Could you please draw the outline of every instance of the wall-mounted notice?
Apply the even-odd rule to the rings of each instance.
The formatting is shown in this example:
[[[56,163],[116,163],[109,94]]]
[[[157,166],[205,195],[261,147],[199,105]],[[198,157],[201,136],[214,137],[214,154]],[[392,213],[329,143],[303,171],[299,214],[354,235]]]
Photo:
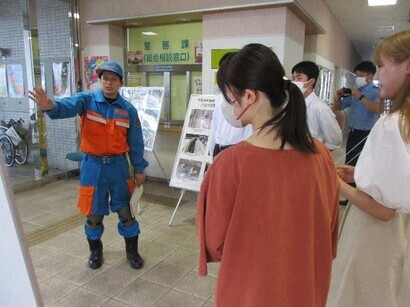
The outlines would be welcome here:
[[[8,96],[7,89],[7,82],[6,71],[6,67],[4,64],[0,64],[0,97],[6,97]]]
[[[153,151],[154,144],[159,122],[164,94],[164,87],[122,87],[120,90],[120,94],[126,99],[131,102],[138,112],[138,115],[141,122],[142,130],[144,141],[144,149],[148,151]]]
[[[70,77],[71,79],[70,67],[70,63],[68,62],[54,62],[52,68],[53,66],[53,94],[55,99],[66,97],[70,96],[71,94]]]
[[[182,189],[199,192],[200,187],[205,173],[210,163],[211,159],[208,153],[209,149],[208,141],[210,136],[210,132],[216,97],[215,95],[191,95],[177,152],[170,181],[170,186]]]
[[[94,90],[100,88],[99,77],[96,71],[99,66],[105,62],[108,61],[108,56],[91,56],[87,57],[84,57],[85,79],[86,85],[86,89],[89,90]]]
[[[8,93],[10,98],[23,98],[24,96],[24,92],[23,71],[23,66],[20,64],[11,64],[7,65],[7,73],[8,89]]]

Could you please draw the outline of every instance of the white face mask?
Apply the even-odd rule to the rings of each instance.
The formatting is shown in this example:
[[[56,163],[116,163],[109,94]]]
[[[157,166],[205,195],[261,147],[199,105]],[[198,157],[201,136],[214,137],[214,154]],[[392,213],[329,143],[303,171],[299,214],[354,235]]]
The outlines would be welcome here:
[[[366,77],[356,77],[356,86],[359,88],[364,87],[366,84],[367,86]]]
[[[304,82],[296,81],[292,81],[292,83],[293,83],[299,88],[303,95],[306,92],[307,88],[308,87],[304,87],[305,84],[309,82],[310,81]]]
[[[234,112],[234,107],[233,105],[228,103],[224,98],[223,101],[221,105],[221,110],[224,117],[227,122],[231,125],[237,128],[241,128],[244,127],[240,119],[237,119],[237,118]]]

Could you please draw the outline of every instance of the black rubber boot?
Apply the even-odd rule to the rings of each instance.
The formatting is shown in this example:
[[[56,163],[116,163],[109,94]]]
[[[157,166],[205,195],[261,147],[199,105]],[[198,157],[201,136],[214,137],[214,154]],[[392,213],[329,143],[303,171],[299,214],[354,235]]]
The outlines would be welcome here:
[[[97,269],[101,267],[103,258],[103,247],[102,242],[100,239],[96,240],[91,240],[87,237],[88,244],[89,242],[90,251],[90,255],[88,260],[88,264],[91,269]]]
[[[125,238],[127,258],[129,262],[131,267],[134,269],[138,269],[142,268],[143,264],[143,260],[139,254],[138,251],[138,236],[134,237],[128,238]]]

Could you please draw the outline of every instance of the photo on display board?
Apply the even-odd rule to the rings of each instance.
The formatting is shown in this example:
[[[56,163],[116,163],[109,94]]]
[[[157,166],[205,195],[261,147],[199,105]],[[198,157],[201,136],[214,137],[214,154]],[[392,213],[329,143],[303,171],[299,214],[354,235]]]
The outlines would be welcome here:
[[[145,108],[144,113],[142,120],[142,127],[147,129],[151,129],[151,130],[155,129],[159,121],[159,118],[160,110],[150,109],[146,109]]]
[[[187,134],[186,135],[182,145],[182,152],[187,154],[198,155],[198,156],[206,154],[208,140],[208,136],[207,135]]]
[[[202,163],[203,162],[184,159],[180,159],[177,167],[176,176],[179,179],[186,182],[197,182],[198,180],[202,164]]]
[[[164,94],[164,87],[122,87],[120,90],[120,94],[134,106],[137,110],[141,124],[144,141],[144,149],[148,151],[152,151],[154,147],[154,144],[159,122]]]
[[[185,117],[184,123],[172,172],[170,182],[170,186],[187,190],[199,191],[205,171],[212,159],[209,153],[209,139],[211,131],[211,124],[215,105],[216,95],[202,95],[192,94],[190,99]]]
[[[200,129],[210,129],[211,127],[212,120],[213,110],[193,109],[190,115],[188,126],[189,128]]]
[[[142,131],[144,142],[144,147],[151,148],[153,148],[155,139],[156,131],[154,130],[146,129],[142,129]]]

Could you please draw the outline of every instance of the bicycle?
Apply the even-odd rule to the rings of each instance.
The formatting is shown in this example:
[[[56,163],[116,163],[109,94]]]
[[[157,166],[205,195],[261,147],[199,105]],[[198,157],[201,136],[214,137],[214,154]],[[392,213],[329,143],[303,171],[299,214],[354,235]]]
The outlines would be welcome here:
[[[0,145],[3,152],[6,167],[7,166],[12,166],[15,162],[19,164],[26,164],[28,157],[28,146],[27,144],[16,129],[17,126],[21,126],[25,121],[21,118],[16,121],[12,119],[7,123],[2,120],[0,122]]]

